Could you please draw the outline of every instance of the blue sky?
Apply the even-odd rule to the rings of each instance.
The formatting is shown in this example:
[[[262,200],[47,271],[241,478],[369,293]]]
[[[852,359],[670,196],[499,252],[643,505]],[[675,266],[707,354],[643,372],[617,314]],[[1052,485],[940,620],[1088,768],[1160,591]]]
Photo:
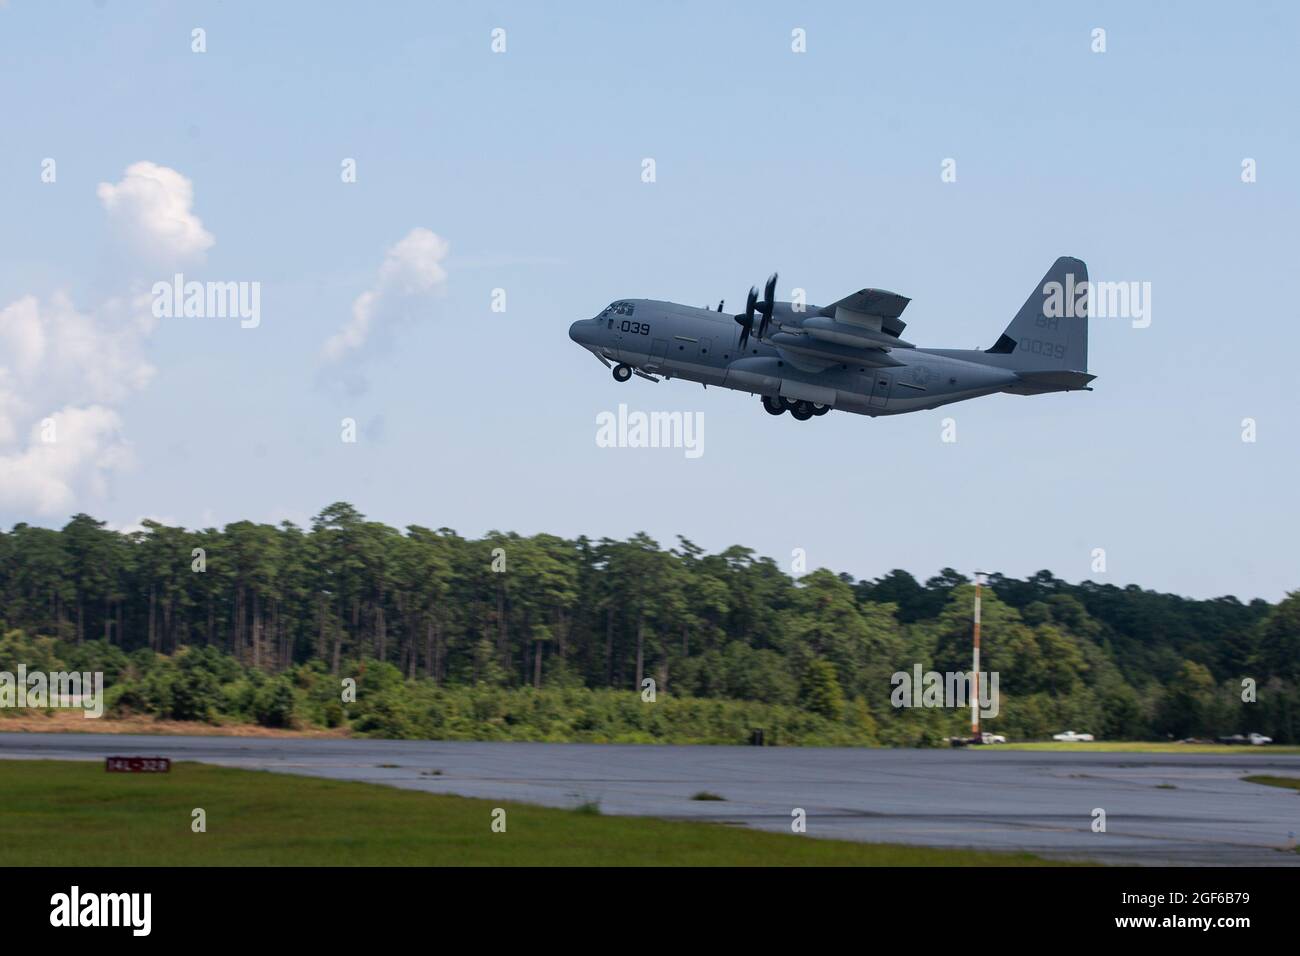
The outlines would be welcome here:
[[[944,566],[1055,574],[1202,596],[1278,597],[1300,585],[1295,552],[1297,306],[1287,287],[1298,246],[1297,11],[1292,4],[819,4],[470,4],[10,3],[0,7],[0,521],[59,525],[82,510],[126,528],[147,515],[195,527],[244,519],[301,521],[339,498],[388,523],[622,537],[642,529],[669,545],[680,533],[712,551],[739,542],[787,563],[803,547],[810,563],[869,578],[901,566],[924,578]],[[1151,327],[1095,318],[1089,331],[1095,392],[984,399],[892,419],[833,414],[805,423],[766,416],[753,396],[678,382],[620,384],[567,337],[568,324],[626,296],[738,305],[750,285],[779,269],[782,298],[798,285],[818,304],[870,285],[910,295],[906,338],[924,347],[988,347],[1057,255],[1084,258],[1094,279],[1151,282]],[[243,330],[236,319],[136,319],[138,297],[177,270],[196,280],[260,282],[261,325]],[[622,402],[634,409],[705,412],[704,452],[596,447],[596,416]],[[180,217],[212,241],[148,244],[154,206],[131,212],[128,168],[143,162],[177,173],[193,192]],[[33,452],[31,429],[59,409],[100,410],[49,459]],[[364,343],[333,362],[321,350],[373,293]],[[395,247],[418,229],[447,244],[409,272]],[[356,443],[339,440],[343,417],[359,423]],[[807,53],[790,52],[792,29],[806,29]],[[945,417],[957,420],[958,442],[940,442]],[[1257,161],[1258,182],[1241,182],[1242,159]],[[940,182],[943,159],[957,160],[957,182]],[[343,159],[357,160],[357,182],[341,182]],[[1245,417],[1257,420],[1257,442],[1240,440]],[[193,28],[205,29],[207,52],[191,52]],[[656,182],[641,182],[643,158],[656,160]],[[506,289],[506,312],[490,310],[494,288]],[[1093,548],[1106,549],[1106,573],[1092,571]],[[43,159],[56,160],[56,182],[41,182]],[[506,53],[489,48],[496,27],[506,30]],[[1106,53],[1091,52],[1096,27],[1106,29]],[[128,198],[110,209],[100,184]]]

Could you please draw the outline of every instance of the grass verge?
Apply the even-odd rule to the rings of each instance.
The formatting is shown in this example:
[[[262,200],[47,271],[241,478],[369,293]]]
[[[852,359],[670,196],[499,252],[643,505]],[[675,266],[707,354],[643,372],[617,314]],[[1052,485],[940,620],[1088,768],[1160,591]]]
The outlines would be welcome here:
[[[338,865],[736,865],[969,866],[1057,865],[1029,854],[955,850],[833,841],[712,824],[614,816],[424,793],[375,785],[179,762],[168,774],[108,774],[100,761],[0,761],[0,865],[94,866],[99,865],[201,866]],[[506,809],[506,833],[492,832],[493,809]],[[205,810],[207,832],[191,832],[192,811]]]

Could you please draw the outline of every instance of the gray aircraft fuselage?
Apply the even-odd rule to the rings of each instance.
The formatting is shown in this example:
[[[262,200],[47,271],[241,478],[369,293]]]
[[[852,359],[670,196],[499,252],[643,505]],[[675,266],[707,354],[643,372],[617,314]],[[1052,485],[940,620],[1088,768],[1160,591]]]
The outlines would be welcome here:
[[[776,303],[774,314],[787,320],[787,325],[765,338],[750,334],[742,349],[742,326],[734,314],[652,299],[627,299],[614,302],[596,317],[572,323],[569,336],[606,364],[616,363],[650,379],[657,375],[758,394],[779,405],[800,402],[871,416],[908,413],[995,393],[1034,394],[1087,388],[1086,317],[1048,318],[1041,291],[1067,271],[1080,273],[1086,291],[1086,266],[1074,259],[1060,259],[1022,308],[995,347],[988,350],[916,348],[905,342],[879,350],[831,344],[802,335],[798,326],[805,316],[834,315],[834,309]],[[818,318],[820,326],[846,328]]]
[[[803,370],[784,358],[775,347],[751,337],[743,354],[739,350],[740,327],[729,314],[670,302],[640,299],[624,301],[633,305],[632,315],[581,320],[571,325],[570,338],[597,354],[640,371],[763,395],[780,395],[871,416],[905,413],[1008,390],[1019,382],[1018,374],[987,360],[1000,358],[976,350],[894,349],[889,355],[904,364],[878,369],[855,363],[851,359],[819,370]],[[634,326],[647,331],[633,333]]]

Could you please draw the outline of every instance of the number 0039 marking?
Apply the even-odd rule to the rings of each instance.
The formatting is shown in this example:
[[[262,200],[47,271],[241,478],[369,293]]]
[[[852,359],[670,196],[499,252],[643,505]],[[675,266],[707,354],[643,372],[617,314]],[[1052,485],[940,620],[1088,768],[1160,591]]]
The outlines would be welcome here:
[[[1042,340],[1022,339],[1019,344],[1018,350],[1037,355],[1041,355],[1061,359],[1065,359],[1068,348],[1064,345]]]

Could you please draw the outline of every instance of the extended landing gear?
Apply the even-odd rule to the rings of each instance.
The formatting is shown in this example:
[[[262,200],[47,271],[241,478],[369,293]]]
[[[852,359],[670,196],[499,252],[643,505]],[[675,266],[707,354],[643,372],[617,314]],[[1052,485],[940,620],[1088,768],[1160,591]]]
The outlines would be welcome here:
[[[831,406],[799,400],[793,400],[780,396],[763,396],[762,401],[763,407],[770,415],[777,416],[788,410],[796,420],[805,421],[815,416],[822,416],[831,410]]]
[[[612,373],[614,379],[621,383],[626,382],[632,377],[633,371],[631,367],[625,364],[618,364],[613,368]]]

